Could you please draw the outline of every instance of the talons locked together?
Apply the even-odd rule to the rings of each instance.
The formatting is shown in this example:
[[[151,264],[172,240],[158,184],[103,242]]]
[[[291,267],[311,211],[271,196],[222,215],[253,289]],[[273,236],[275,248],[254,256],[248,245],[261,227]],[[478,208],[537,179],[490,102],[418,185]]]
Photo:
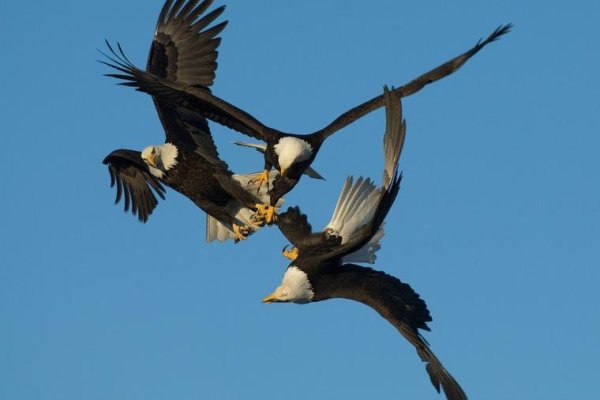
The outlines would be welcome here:
[[[262,217],[266,223],[266,224],[271,225],[275,222],[277,221],[277,216],[275,207],[265,204],[256,204],[255,206],[257,210],[256,214],[258,215],[256,216]]]

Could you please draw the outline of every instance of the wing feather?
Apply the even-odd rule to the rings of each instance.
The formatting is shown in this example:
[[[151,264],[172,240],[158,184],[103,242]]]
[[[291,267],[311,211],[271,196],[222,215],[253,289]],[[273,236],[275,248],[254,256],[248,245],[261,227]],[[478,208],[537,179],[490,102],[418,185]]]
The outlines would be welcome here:
[[[381,189],[377,188],[369,179],[364,179],[360,176],[355,183],[352,177],[348,177],[343,187],[331,220],[324,230],[341,237],[341,244],[345,244],[354,236],[354,232],[361,228],[372,220],[380,200],[380,195]],[[374,263],[376,259],[376,252],[381,248],[380,241],[384,234],[383,228],[380,227],[377,232],[363,247],[352,253],[345,255],[342,260],[342,263],[352,262],[369,263]]]
[[[386,129],[383,140],[384,156],[384,168],[382,180],[382,187],[387,188],[392,184],[392,178],[396,173],[398,166],[398,161],[404,145],[406,133],[406,123],[403,117],[402,107],[400,97],[394,93],[394,88],[390,91],[386,86],[384,89],[384,100],[386,116]]]
[[[460,69],[467,61],[481,50],[487,45],[497,40],[502,36],[510,32],[513,27],[511,23],[497,27],[485,40],[479,40],[476,45],[465,52],[427,72],[419,76],[408,83],[393,90],[393,92],[400,97],[406,97],[418,92],[426,86],[432,83],[444,78]],[[316,133],[324,139],[369,113],[379,108],[384,105],[384,95],[380,95],[345,112],[339,116],[327,126]]]
[[[322,232],[312,233],[312,227],[308,221],[307,216],[300,211],[299,207],[289,207],[286,212],[282,213],[278,216],[277,223],[280,230],[290,243],[299,250],[301,255],[305,253],[311,256],[317,256],[323,253],[329,252],[331,247],[339,246],[341,240],[339,236],[333,236],[326,232]]]
[[[104,74],[107,76],[119,79],[121,85],[133,87],[140,91],[147,93],[163,101],[170,103],[172,107],[186,108],[202,117],[207,118],[239,132],[266,142],[273,142],[277,133],[272,131],[248,113],[213,95],[207,89],[182,85],[177,82],[167,80],[156,75],[139,69],[128,60],[120,47],[116,50],[107,42],[110,54],[101,52],[108,60],[100,60],[100,62],[122,73],[120,74]]]
[[[206,0],[201,2],[197,0],[179,0],[175,2],[169,0],[164,5],[158,18],[152,43],[150,49],[146,68],[148,72],[155,75],[186,86],[192,86],[206,88],[213,84],[217,67],[218,49],[221,40],[218,36],[227,25],[227,21],[209,27],[224,11],[224,6],[219,7],[205,15],[201,16],[212,4],[214,0]]]
[[[458,383],[446,369],[432,351],[427,342],[419,332],[419,329],[428,330],[427,322],[432,320],[426,304],[414,290],[407,284],[394,277],[383,272],[352,264],[348,264],[338,270],[338,273],[325,275],[319,284],[323,285],[325,296],[316,300],[324,300],[330,298],[344,298],[360,302],[372,308],[395,327],[415,348],[422,361],[427,363],[426,368],[433,386],[439,392],[442,388],[448,400],[467,400],[466,395]],[[318,288],[315,293],[319,293]]]
[[[111,187],[116,186],[117,190],[115,204],[124,199],[124,209],[127,213],[131,207],[131,212],[138,217],[140,221],[145,223],[152,212],[158,203],[155,193],[161,198],[164,199],[165,190],[160,181],[149,172],[148,168],[141,158],[141,153],[136,151],[119,149],[112,152],[104,159],[103,163],[108,166],[111,179]]]

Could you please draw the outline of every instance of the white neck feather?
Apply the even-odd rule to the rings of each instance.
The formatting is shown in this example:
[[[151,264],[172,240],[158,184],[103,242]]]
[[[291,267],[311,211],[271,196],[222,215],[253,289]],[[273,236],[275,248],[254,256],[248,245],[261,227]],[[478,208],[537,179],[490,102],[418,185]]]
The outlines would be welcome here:
[[[164,172],[152,166],[148,165],[148,168],[151,174],[156,177],[160,179],[162,179],[164,176]]]
[[[286,136],[279,140],[279,141],[274,147],[275,152],[278,156],[278,160],[280,168],[287,169],[293,164],[297,162],[301,162],[308,159],[312,156],[313,152],[312,146],[307,142],[298,138]]]
[[[163,168],[166,172],[173,167],[178,164],[177,158],[178,154],[178,150],[176,146],[170,143],[166,143],[158,147],[159,153],[159,158]]]

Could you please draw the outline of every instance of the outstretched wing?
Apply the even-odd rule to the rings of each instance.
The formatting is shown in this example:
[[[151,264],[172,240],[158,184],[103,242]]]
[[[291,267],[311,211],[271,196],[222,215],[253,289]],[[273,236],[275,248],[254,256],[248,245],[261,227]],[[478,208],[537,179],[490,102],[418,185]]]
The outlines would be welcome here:
[[[213,95],[207,89],[186,86],[165,79],[137,68],[128,60],[120,46],[115,50],[107,43],[111,55],[102,53],[109,61],[99,61],[120,72],[115,74],[106,74],[106,76],[113,77],[122,80],[121,85],[133,87],[137,90],[147,93],[162,101],[167,102],[172,105],[188,109],[204,117],[247,135],[266,142],[276,142],[275,137],[278,137],[278,133],[268,128],[258,120],[242,110]]]
[[[134,86],[135,77],[159,78],[204,91],[209,91],[208,86],[212,85],[215,77],[217,50],[221,40],[218,36],[226,25],[227,21],[210,26],[223,12],[224,7],[220,7],[204,15],[214,0],[167,0],[159,15],[147,63],[147,71],[143,71],[134,66],[126,57],[120,45],[115,49],[107,42],[110,54],[104,54],[109,61],[100,61],[124,73],[109,75],[125,80],[124,85]],[[220,160],[205,117],[201,114],[191,112],[162,97],[153,95],[153,99],[168,142],[193,149],[212,164],[226,170],[227,166]]]
[[[335,274],[324,274],[319,284],[332,289],[324,291],[327,297],[312,300],[324,300],[328,298],[344,298],[360,302],[372,308],[393,325],[415,348],[422,361],[427,363],[426,369],[432,383],[439,393],[441,387],[449,400],[466,400],[466,395],[458,383],[444,367],[431,350],[418,329],[429,330],[427,323],[432,320],[425,303],[411,287],[398,279],[383,272],[351,264],[347,264]],[[314,292],[319,294],[319,289]]]
[[[206,14],[207,9],[212,5],[213,0],[167,0],[163,6],[158,18],[146,66],[147,73],[185,86],[196,87],[208,91],[208,87],[213,84],[217,67],[217,49],[222,39],[217,37],[227,25],[226,21],[210,26],[223,12],[226,7],[222,6]],[[153,96],[156,107],[167,136],[167,141],[185,144],[192,148],[196,147],[196,151],[212,164],[227,169],[226,165],[220,160],[206,120],[204,116],[185,111],[169,101],[165,101],[158,96]],[[115,57],[126,65],[130,64],[120,48],[117,54],[109,45],[109,48]]]
[[[484,41],[480,40],[471,49],[423,74],[406,84],[393,90],[400,97],[406,97],[416,93],[426,86],[432,83],[444,78],[460,69],[467,61],[481,50],[487,45],[497,40],[502,36],[510,32],[513,27],[511,23],[497,27]],[[338,117],[324,128],[316,133],[325,138],[335,133],[341,129],[384,105],[384,95],[380,95],[347,111]]]
[[[148,168],[141,158],[141,153],[137,151],[120,149],[112,152],[104,159],[103,163],[108,166],[111,179],[111,187],[116,185],[117,189],[115,204],[123,198],[125,204],[123,209],[127,212],[131,206],[131,212],[135,215],[137,214],[140,221],[145,223],[152,212],[158,203],[154,193],[164,199],[165,189],[157,178],[156,178],[149,172]]]
[[[205,11],[211,6],[214,0],[187,0],[167,0],[164,5],[159,15],[147,63],[146,69],[150,73],[170,81],[178,82],[186,86],[192,86],[206,88],[213,84],[217,67],[218,47],[222,39],[218,37],[227,24],[227,20],[208,28],[224,11],[224,6],[219,7],[204,16]]]

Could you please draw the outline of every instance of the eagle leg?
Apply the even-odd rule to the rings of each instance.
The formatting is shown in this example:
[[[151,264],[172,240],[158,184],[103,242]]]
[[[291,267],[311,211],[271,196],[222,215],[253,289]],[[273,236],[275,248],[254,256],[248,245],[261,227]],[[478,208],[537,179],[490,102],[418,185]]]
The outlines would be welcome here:
[[[257,185],[257,189],[256,194],[258,195],[263,184],[266,183],[267,188],[267,192],[269,190],[268,183],[269,175],[269,171],[270,170],[266,169],[255,179],[253,179],[249,181],[248,182],[249,185]]]
[[[257,215],[263,218],[268,225],[270,225],[276,222],[277,218],[275,207],[271,206],[267,204],[256,204],[255,207],[257,210]]]

